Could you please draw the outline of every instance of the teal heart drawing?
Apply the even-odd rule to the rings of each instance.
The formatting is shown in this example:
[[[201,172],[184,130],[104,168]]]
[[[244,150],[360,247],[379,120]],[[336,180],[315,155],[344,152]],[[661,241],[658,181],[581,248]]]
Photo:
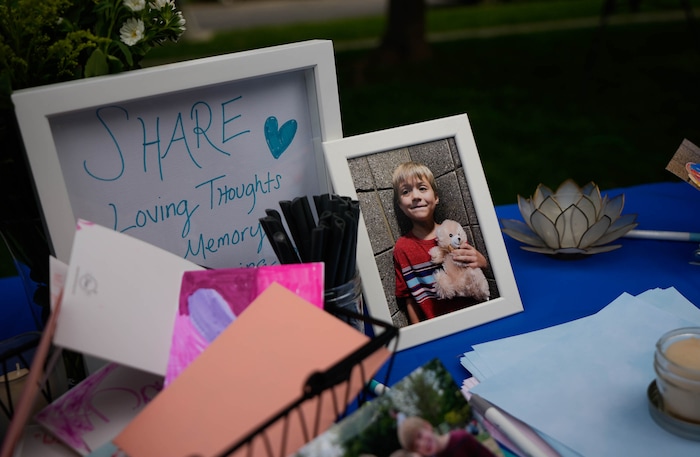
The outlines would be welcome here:
[[[297,131],[297,124],[296,120],[292,119],[286,122],[279,128],[277,117],[271,116],[266,119],[264,127],[264,134],[269,149],[275,159],[278,159],[291,143]]]

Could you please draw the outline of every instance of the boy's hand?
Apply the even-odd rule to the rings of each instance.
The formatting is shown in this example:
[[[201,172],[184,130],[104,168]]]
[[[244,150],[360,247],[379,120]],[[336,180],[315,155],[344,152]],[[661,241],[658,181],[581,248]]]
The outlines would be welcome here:
[[[462,264],[465,266],[473,268],[486,268],[488,265],[486,258],[477,250],[471,245],[466,242],[463,242],[459,249],[456,249],[452,252],[455,262]]]

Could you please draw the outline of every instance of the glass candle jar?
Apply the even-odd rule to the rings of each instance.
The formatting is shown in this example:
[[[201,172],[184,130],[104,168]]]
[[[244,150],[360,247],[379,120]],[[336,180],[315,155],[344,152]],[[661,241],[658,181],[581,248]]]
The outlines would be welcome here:
[[[656,374],[656,383],[663,402],[663,410],[668,414],[688,422],[700,423],[700,327],[686,327],[667,332],[657,341],[654,359],[654,367]]]
[[[364,322],[360,319],[334,313],[335,308],[340,308],[362,315],[364,311],[364,306],[362,294],[362,284],[360,276],[358,272],[350,281],[332,288],[324,290],[324,308],[332,314],[334,314],[342,320],[364,334],[365,329]]]

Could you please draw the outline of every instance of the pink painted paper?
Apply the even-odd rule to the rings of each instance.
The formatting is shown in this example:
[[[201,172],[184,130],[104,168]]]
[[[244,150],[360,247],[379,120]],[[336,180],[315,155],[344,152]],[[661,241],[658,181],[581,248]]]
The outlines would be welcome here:
[[[183,273],[178,311],[176,316],[165,382],[166,387],[209,345],[212,339],[210,334],[212,329],[224,329],[230,322],[224,320],[222,310],[209,309],[209,322],[202,323],[202,306],[214,308],[223,304],[215,301],[205,303],[199,302],[198,324],[200,328],[208,323],[210,332],[199,331],[190,312],[190,305],[188,301],[197,291],[210,290],[224,300],[223,306],[228,305],[228,312],[233,314],[235,320],[271,283],[278,283],[316,307],[323,309],[324,279],[323,263],[314,263],[290,264],[249,268],[237,268],[190,271]]]

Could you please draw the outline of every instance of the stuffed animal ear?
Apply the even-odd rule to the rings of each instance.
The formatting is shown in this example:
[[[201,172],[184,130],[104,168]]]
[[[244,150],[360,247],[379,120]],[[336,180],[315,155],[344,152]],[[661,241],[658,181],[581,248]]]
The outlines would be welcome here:
[[[444,237],[445,235],[445,229],[442,225],[437,228],[436,232],[436,236],[437,244],[440,245],[444,245],[445,243]],[[449,243],[449,239],[448,238],[447,243]]]
[[[460,233],[464,241],[467,241],[467,234],[464,228],[460,225]]]
[[[438,230],[442,230],[446,233],[451,234],[455,234],[459,233],[461,226],[458,222],[454,221],[455,220],[445,219],[441,225],[438,229]]]

